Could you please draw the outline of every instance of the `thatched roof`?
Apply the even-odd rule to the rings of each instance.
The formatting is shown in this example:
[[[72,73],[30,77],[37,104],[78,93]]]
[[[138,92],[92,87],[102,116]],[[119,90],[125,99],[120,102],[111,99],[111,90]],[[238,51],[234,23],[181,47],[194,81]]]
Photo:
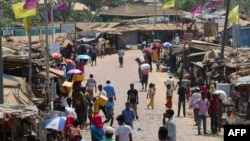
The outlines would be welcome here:
[[[221,45],[217,44],[210,43],[202,41],[194,40],[192,40],[192,44],[190,46],[191,48],[195,48],[198,49],[202,51],[208,51],[217,50],[221,50]],[[235,49],[231,47],[225,46],[225,51],[227,52],[231,52],[235,51]]]
[[[76,27],[81,30],[84,31],[88,30],[92,30],[104,28],[111,28],[119,24],[118,22],[78,22],[77,24],[76,22]]]
[[[164,10],[162,6],[157,4],[155,8],[154,4],[134,4],[128,3],[114,8],[109,8],[111,9],[104,11],[102,11],[97,15],[102,16],[115,16],[132,17],[146,17],[151,16],[174,15],[181,15],[182,13],[181,11],[177,10],[170,9]]]

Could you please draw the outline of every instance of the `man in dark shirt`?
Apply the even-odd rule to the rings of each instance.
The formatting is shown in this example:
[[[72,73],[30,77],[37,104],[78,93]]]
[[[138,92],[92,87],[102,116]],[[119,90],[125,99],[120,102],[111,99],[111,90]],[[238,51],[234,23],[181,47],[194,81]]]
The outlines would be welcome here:
[[[132,82],[130,85],[130,88],[127,92],[128,97],[127,98],[127,103],[128,101],[131,105],[135,113],[136,117],[137,120],[138,118],[137,109],[137,105],[139,102],[138,96],[138,92],[135,88],[134,90],[134,85]]]
[[[185,88],[183,83],[180,83],[180,87],[178,89],[178,93],[177,94],[179,95],[178,104],[178,113],[177,117],[179,117],[180,116],[181,104],[183,105],[183,115],[185,118],[185,102],[186,88]]]

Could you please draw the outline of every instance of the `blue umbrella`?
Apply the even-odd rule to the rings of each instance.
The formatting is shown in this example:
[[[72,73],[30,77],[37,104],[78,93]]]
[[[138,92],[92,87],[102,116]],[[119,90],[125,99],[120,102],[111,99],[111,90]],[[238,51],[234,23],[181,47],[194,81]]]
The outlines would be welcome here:
[[[53,129],[58,131],[62,131],[64,127],[66,119],[66,117],[52,117],[54,118],[50,118],[44,121],[43,126],[44,124],[44,128],[49,129]]]
[[[83,59],[84,60],[88,60],[92,58],[88,55],[78,55],[77,58],[77,60]]]
[[[169,42],[165,42],[164,41],[163,46],[168,48],[172,46],[173,45]]]

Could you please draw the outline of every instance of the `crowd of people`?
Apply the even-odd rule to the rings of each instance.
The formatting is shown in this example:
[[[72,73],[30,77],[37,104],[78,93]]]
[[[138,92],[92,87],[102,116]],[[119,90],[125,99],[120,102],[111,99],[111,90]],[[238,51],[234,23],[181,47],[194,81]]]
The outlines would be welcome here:
[[[59,102],[54,106],[55,110],[65,111],[67,117],[64,129],[61,134],[62,138],[66,138],[70,141],[80,140],[82,138],[80,132],[84,128],[89,128],[91,133],[91,141],[105,141],[110,140],[129,141],[133,140],[132,132],[134,127],[133,122],[139,119],[137,108],[139,101],[138,90],[134,88],[134,84],[132,82],[129,86],[130,88],[127,92],[127,100],[124,107],[118,116],[114,118],[114,113],[115,103],[117,99],[115,87],[111,82],[111,80],[106,80],[106,84],[98,84],[98,82],[95,78],[94,74],[89,74],[89,76],[86,80],[86,84],[82,86],[82,82],[74,81],[72,75],[66,73],[71,69],[77,68],[83,72],[79,75],[85,74],[84,68],[84,64],[89,63],[84,60],[79,60],[79,62],[75,62],[75,66],[70,62],[67,63],[63,62],[61,66],[61,70],[65,70],[65,80],[73,83],[72,97],[69,97],[69,93],[65,93],[61,92],[61,88],[59,82],[56,88],[56,92],[58,96]],[[211,118],[211,128],[212,134],[217,135],[220,130],[222,123],[220,116],[222,108],[221,101],[217,95],[212,95],[215,86],[211,85],[209,89],[205,85],[201,87],[196,87],[194,91],[190,89],[190,85],[184,85],[182,78],[176,83],[174,81],[173,76],[170,76],[165,83],[166,89],[166,101],[165,105],[167,110],[163,113],[162,127],[159,127],[158,136],[160,141],[176,141],[176,123],[174,118],[174,114],[172,98],[175,90],[178,95],[178,104],[177,117],[181,117],[181,108],[182,106],[183,117],[186,117],[186,103],[189,103],[189,108],[193,108],[195,126],[197,126],[198,131],[198,135],[201,135],[201,122],[203,122],[203,133],[207,135],[207,125],[206,121],[207,115],[207,110]],[[142,86],[142,90],[147,92],[146,98],[150,100],[146,107],[149,109],[155,109],[154,99],[156,92],[156,86],[153,82],[148,84],[149,75],[152,70],[152,60],[150,52],[144,52],[142,58],[136,58],[136,62],[138,63],[138,75]],[[118,52],[119,67],[123,68],[123,56],[125,55],[125,51],[121,48]],[[97,100],[102,96],[106,97],[107,99],[106,103],[102,105]],[[118,124],[117,128],[113,128],[114,119],[116,119]],[[142,69],[141,65],[148,64],[149,68]],[[105,123],[108,127],[104,128]],[[105,119],[101,116],[104,115]],[[100,113],[101,110],[103,114]]]

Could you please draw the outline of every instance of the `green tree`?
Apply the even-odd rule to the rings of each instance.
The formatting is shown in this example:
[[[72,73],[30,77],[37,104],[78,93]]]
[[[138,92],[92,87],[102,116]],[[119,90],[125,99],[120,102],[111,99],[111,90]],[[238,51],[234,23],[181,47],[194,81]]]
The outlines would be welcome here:
[[[246,15],[250,15],[250,11],[249,8],[250,4],[250,0],[241,0],[239,1],[240,7],[240,9],[244,11]]]

